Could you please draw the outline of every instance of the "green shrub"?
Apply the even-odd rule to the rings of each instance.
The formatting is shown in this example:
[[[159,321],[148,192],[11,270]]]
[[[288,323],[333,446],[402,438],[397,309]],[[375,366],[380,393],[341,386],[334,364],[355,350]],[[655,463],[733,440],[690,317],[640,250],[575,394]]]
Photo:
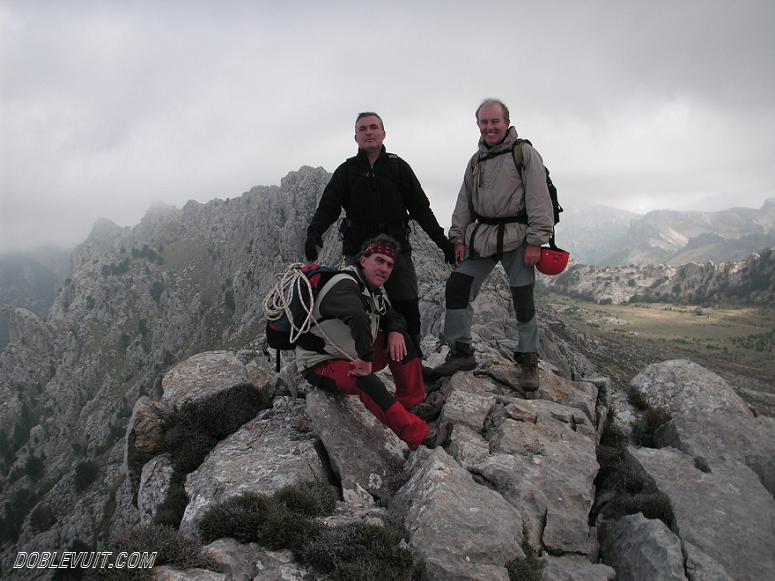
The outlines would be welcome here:
[[[365,579],[376,581],[411,579],[414,567],[413,558],[409,550],[401,546],[402,534],[398,529],[390,526],[386,527],[356,523],[324,529],[317,538],[307,545],[300,554],[302,561],[320,571],[329,575],[334,579],[345,581],[357,581]]]
[[[110,549],[113,553],[124,552],[157,553],[153,566],[169,565],[182,570],[196,568],[218,571],[218,566],[216,562],[202,552],[202,545],[198,540],[178,533],[176,529],[167,526],[151,525],[144,525],[134,529],[129,533],[118,538],[112,543]],[[119,581],[126,579],[152,579],[151,569],[106,569],[94,570],[94,577],[98,579],[107,579]]]
[[[253,418],[261,410],[269,406],[269,399],[263,392],[259,392],[252,384],[247,383],[238,385],[231,389],[220,392],[203,403],[191,404],[184,406],[168,417],[164,424],[164,437],[163,448],[172,454],[175,469],[185,475],[199,466],[209,452],[218,442],[235,432],[245,423]]]
[[[42,503],[36,506],[30,514],[30,524],[35,531],[42,531],[51,527],[56,521],[56,519],[51,508],[48,504]]]
[[[318,481],[308,481],[285,486],[274,495],[275,500],[285,505],[293,512],[310,517],[329,515],[333,513],[337,499],[337,493],[334,487]]]
[[[331,514],[335,508],[336,494],[333,488],[321,482],[303,482],[284,487],[272,496],[250,493],[232,497],[210,508],[204,515],[199,527],[203,539],[207,542],[224,537],[232,537],[244,542],[256,542],[273,549],[289,548],[297,550],[306,542],[316,536],[321,526],[312,518]]]
[[[525,559],[515,559],[506,564],[506,566],[510,581],[540,581],[542,578],[542,571],[544,564],[536,555],[528,540],[528,534],[525,526],[523,530],[523,537],[522,548],[525,555]]]
[[[32,481],[37,481],[43,476],[44,470],[44,466],[43,459],[35,455],[29,455],[25,463],[25,472]]]
[[[81,492],[87,489],[95,480],[97,476],[99,468],[97,464],[93,461],[84,461],[77,464],[75,470],[74,484],[77,492]]]
[[[367,579],[376,581],[411,579],[414,564],[411,553],[401,546],[402,536],[399,528],[389,523],[386,527],[361,524],[353,524],[334,527],[324,527],[315,517],[331,513],[335,506],[336,495],[332,487],[320,482],[305,482],[284,487],[272,496],[250,493],[235,496],[213,506],[204,515],[199,526],[203,541],[207,543],[219,538],[230,537],[244,543],[256,542],[269,549],[291,549],[300,561],[329,575],[333,579],[351,581]]]
[[[661,426],[670,421],[672,417],[670,413],[662,408],[648,408],[643,415],[642,419],[632,424],[632,431],[633,443],[638,446],[654,448],[658,447],[655,440],[655,433]]]

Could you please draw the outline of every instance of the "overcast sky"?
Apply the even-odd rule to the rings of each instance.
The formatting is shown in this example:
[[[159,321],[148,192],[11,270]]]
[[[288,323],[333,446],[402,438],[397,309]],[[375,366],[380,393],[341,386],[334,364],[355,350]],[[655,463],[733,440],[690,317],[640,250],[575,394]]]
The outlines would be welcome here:
[[[234,197],[257,185],[272,185],[303,165],[321,166],[330,171],[355,152],[354,121],[357,111],[378,110],[385,122],[387,148],[410,162],[429,196],[440,223],[447,226],[464,168],[479,139],[473,112],[483,97],[504,99],[521,136],[530,138],[551,170],[566,209],[602,204],[639,212],[660,209],[718,210],[734,206],[760,207],[775,191],[775,1],[615,1],[389,2],[58,0],[0,0],[0,252],[48,243],[75,244],[84,239],[99,216],[132,227],[156,200],[180,207],[187,201]]]

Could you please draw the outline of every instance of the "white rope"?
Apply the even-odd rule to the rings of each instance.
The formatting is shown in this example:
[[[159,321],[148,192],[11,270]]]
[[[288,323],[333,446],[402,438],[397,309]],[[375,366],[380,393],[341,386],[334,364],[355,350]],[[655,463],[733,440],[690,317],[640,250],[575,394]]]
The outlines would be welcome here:
[[[306,275],[301,271],[302,263],[292,263],[285,272],[276,275],[278,281],[274,288],[266,295],[263,305],[265,315],[268,320],[275,321],[286,315],[290,325],[289,341],[294,344],[301,335],[310,331],[313,324],[318,328],[325,339],[349,360],[355,360],[328,337],[313,315],[314,307],[314,301],[311,300],[308,306],[302,299],[301,306],[305,313],[304,319],[298,327],[295,323],[294,316],[291,310],[291,303],[295,293],[302,297],[313,297],[312,285]]]

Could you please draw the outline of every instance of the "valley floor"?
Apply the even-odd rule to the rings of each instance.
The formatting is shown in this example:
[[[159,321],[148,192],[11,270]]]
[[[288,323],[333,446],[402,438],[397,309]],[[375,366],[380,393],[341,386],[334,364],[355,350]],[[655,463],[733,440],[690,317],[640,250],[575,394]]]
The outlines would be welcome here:
[[[649,364],[670,359],[688,359],[721,375],[758,414],[775,415],[775,308],[732,306],[701,307],[660,303],[641,303],[630,305],[600,305],[553,293],[542,293],[541,300],[556,311],[581,334],[590,338],[577,346],[617,387],[626,387],[634,376]]]

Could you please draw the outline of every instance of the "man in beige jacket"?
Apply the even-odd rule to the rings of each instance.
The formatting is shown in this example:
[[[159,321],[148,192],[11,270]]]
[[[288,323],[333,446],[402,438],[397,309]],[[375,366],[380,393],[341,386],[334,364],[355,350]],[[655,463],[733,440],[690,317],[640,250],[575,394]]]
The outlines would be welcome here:
[[[451,349],[446,362],[433,371],[438,378],[458,371],[475,369],[476,365],[470,330],[473,318],[471,303],[477,295],[483,282],[498,262],[502,263],[507,275],[516,313],[519,347],[513,356],[522,369],[519,386],[526,390],[538,389],[538,334],[534,304],[534,267],[540,259],[540,247],[550,240],[554,224],[552,204],[548,189],[542,158],[530,144],[518,138],[516,129],[510,123],[508,107],[499,100],[487,99],[476,110],[476,119],[481,135],[477,152],[466,169],[452,218],[450,237],[455,253],[455,267],[446,284],[446,306],[444,336]],[[521,148],[522,168],[516,167],[514,147]]]

